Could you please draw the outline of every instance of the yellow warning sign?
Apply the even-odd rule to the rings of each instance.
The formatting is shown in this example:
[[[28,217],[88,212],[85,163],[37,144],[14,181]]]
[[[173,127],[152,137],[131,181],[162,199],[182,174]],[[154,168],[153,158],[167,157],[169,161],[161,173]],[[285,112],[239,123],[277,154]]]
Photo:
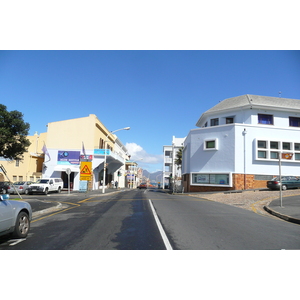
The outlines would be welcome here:
[[[92,166],[92,162],[81,162],[80,169],[80,179],[81,181],[86,180],[88,181],[92,179],[91,178],[92,172],[91,174]]]

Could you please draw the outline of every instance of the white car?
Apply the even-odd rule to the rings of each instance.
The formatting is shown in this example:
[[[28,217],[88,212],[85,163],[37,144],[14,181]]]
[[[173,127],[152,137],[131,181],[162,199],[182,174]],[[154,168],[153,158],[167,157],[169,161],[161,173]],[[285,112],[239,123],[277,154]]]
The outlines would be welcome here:
[[[32,219],[32,209],[29,203],[23,201],[19,201],[9,200],[9,195],[2,195],[0,198],[0,236],[12,233],[14,237],[19,238],[25,238],[29,232],[31,219]]]
[[[40,179],[35,183],[31,184],[28,189],[28,194],[39,193],[43,193],[46,195],[50,192],[55,192],[60,193],[63,187],[63,182],[61,178],[42,178],[44,179]]]

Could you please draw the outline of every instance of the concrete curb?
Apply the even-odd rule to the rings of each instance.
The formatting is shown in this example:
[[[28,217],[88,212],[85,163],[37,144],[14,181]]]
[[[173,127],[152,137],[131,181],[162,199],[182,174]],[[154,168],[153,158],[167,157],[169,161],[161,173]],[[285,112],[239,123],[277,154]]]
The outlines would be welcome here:
[[[38,211],[32,213],[32,219],[34,219],[42,215],[44,215],[61,209],[65,207],[63,205],[62,203],[58,203],[58,205],[53,207]]]
[[[291,217],[286,215],[281,214],[273,210],[266,206],[263,206],[264,210],[273,215],[286,221],[294,223],[300,225],[300,220],[296,218]]]

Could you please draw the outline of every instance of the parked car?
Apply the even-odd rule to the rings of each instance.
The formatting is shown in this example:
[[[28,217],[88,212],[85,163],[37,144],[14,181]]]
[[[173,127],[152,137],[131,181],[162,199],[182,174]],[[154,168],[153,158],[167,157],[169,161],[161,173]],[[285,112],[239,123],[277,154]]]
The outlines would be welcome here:
[[[25,238],[29,232],[31,219],[32,219],[32,209],[29,203],[23,201],[19,201],[9,200],[9,195],[0,195],[0,236],[12,233],[14,237],[19,238]]]
[[[0,182],[0,193],[2,194],[6,194],[8,193],[8,189],[10,185],[11,184],[13,183],[6,181],[2,182]]]
[[[60,193],[63,187],[63,182],[61,178],[42,178],[44,179],[40,179],[35,183],[31,184],[28,188],[28,192],[29,194],[38,193],[43,193],[47,195],[50,192],[54,192]]]
[[[280,183],[280,178],[278,177],[273,178],[271,181],[267,181],[267,187],[270,189],[280,189],[280,186],[282,186],[282,190],[285,190],[293,188],[299,188],[300,186],[300,178],[299,178],[295,176],[283,176],[281,177],[281,181]]]
[[[28,194],[28,190],[29,186],[34,182],[31,181],[21,181],[13,183],[14,187],[11,184],[8,188],[8,192],[9,194],[13,194],[17,192],[14,190],[16,189],[19,193],[20,194]],[[15,186],[15,189],[14,188]]]
[[[147,184],[143,183],[139,185],[138,188],[141,189],[147,189]]]

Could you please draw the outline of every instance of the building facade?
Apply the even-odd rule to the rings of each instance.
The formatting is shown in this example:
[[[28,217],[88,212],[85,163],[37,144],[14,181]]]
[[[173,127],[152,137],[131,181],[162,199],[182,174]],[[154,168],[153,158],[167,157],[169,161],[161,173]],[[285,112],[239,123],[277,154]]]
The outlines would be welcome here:
[[[28,151],[23,154],[23,160],[8,160],[0,157],[0,164],[2,164],[7,172],[8,178],[9,176],[10,181],[14,182],[19,181],[35,181],[41,178],[43,169],[44,154],[41,150],[45,142],[46,138],[46,133],[42,133],[40,134],[36,133],[32,136],[27,136],[31,144],[28,149]],[[7,181],[7,179],[2,172],[0,175],[0,181]]]
[[[73,119],[50,123],[48,125],[46,145],[49,157],[45,156],[45,160],[43,170],[43,177],[58,177],[63,179],[64,183],[64,188],[68,188],[68,179],[67,170],[71,171],[70,178],[70,184],[72,189],[77,190],[81,190],[80,169],[80,161],[84,159],[91,162],[92,166],[90,172],[89,189],[93,190],[100,189],[102,185],[111,187],[115,181],[119,181],[119,187],[124,187],[125,182],[122,178],[117,178],[116,174],[125,174],[124,168],[125,162],[128,158],[127,150],[120,140],[106,128],[93,113],[87,117]],[[104,163],[106,155],[106,177],[104,181]]]
[[[179,150],[183,148],[185,138],[176,138],[174,135],[172,138],[172,145],[168,146],[163,146],[164,159],[163,170],[163,174],[162,179],[163,177],[162,187],[163,189],[168,188],[172,188],[172,184],[173,185],[175,181],[177,186],[181,186],[181,167],[180,167],[175,164],[176,156]]]
[[[259,188],[266,188],[266,182],[279,174],[279,156],[282,156],[282,175],[300,175],[300,101],[296,99],[290,99],[252,95],[244,95],[226,99],[202,114],[196,124],[199,128],[190,131],[184,143],[182,170],[184,190],[189,192],[198,191],[241,190]]]
[[[80,190],[86,187],[87,183],[89,190],[101,189],[103,184],[110,187],[115,187],[116,181],[118,187],[125,187],[126,183],[126,172],[125,163],[129,158],[127,149],[117,137],[117,136],[109,131],[93,113],[87,117],[80,118],[48,123],[46,133],[37,134],[28,137],[31,144],[22,161],[9,161],[2,159],[1,163],[5,168],[12,182],[26,180],[35,181],[40,178],[56,177],[62,178],[66,189],[70,186],[71,190]],[[82,179],[80,175],[82,167],[81,162],[91,162],[91,167],[86,166],[86,170],[90,178],[88,182]],[[106,175],[104,181],[104,162],[106,156]],[[6,181],[2,173],[0,173],[0,181]]]

